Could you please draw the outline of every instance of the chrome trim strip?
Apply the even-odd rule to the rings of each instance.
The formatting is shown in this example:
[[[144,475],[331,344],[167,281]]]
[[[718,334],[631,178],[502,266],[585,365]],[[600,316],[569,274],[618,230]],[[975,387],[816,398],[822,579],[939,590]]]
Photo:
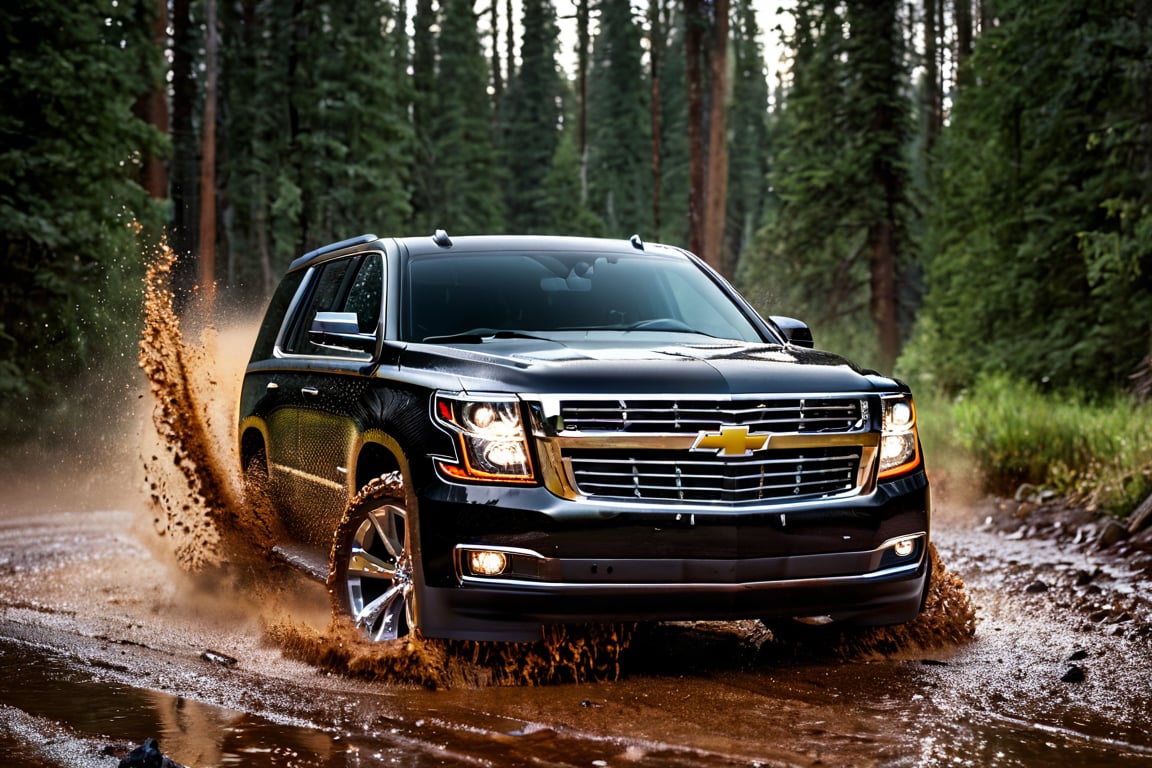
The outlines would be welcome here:
[[[778,588],[808,586],[845,586],[913,573],[918,569],[923,561],[923,557],[915,562],[865,574],[770,581],[728,583],[724,582],[706,583],[596,583],[549,582],[462,576],[461,585],[487,586],[510,586],[519,588],[569,591],[588,590],[639,590],[660,592],[707,591],[738,591],[760,588]]]
[[[489,551],[535,558],[543,560],[547,559],[541,554],[533,550],[522,548],[502,546],[493,546],[478,544],[457,544],[454,549],[457,553],[467,551]]]
[[[693,583],[644,582],[616,583],[584,582],[580,583],[482,577],[464,575],[460,566],[459,554],[467,549],[498,551],[538,558],[545,562],[564,558],[547,558],[532,550],[508,547],[457,544],[455,548],[458,581],[463,585],[486,586],[511,586],[521,588],[541,588],[565,590],[598,589],[643,589],[659,591],[704,591],[720,589],[740,590],[764,587],[813,586],[841,586],[898,576],[916,571],[927,556],[926,546],[916,561],[873,572],[848,576],[840,576],[749,582],[715,582]],[[893,537],[866,553],[873,555],[891,547],[900,540],[911,538],[926,540],[927,533],[922,531]],[[857,555],[861,552],[828,553],[829,554]],[[613,559],[604,559],[604,565],[613,565]]]

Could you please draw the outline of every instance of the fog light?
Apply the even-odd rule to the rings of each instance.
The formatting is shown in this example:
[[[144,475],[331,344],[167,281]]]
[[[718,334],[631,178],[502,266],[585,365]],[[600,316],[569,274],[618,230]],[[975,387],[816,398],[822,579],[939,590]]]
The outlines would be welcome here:
[[[507,557],[502,552],[477,550],[469,552],[469,568],[474,575],[493,576],[501,574],[507,566]]]
[[[898,541],[894,544],[893,549],[894,553],[900,557],[906,557],[914,552],[915,544],[915,538],[906,538]]]

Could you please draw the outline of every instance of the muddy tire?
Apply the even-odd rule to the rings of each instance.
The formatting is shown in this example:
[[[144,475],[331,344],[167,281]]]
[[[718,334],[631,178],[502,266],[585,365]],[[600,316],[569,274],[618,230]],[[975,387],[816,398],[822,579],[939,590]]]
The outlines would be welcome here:
[[[329,571],[328,586],[334,610],[338,616],[351,616],[354,622],[370,639],[380,641],[406,637],[417,630],[417,617],[413,579],[413,562],[408,542],[408,514],[403,484],[399,473],[393,472],[373,480],[363,488],[349,504],[334,537]]]

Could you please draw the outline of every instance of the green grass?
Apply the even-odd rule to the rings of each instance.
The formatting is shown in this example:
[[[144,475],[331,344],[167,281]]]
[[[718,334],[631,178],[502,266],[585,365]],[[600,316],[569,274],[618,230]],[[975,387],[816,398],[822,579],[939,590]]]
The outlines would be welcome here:
[[[1139,406],[1123,396],[1104,402],[1092,402],[1080,395],[1041,391],[1036,387],[1002,377],[986,378],[952,401],[932,392],[917,392],[920,431],[930,468],[939,461],[944,468],[961,463],[978,467],[987,491],[1009,496],[1026,482],[1112,515],[1126,515],[1152,491],[1152,403]]]

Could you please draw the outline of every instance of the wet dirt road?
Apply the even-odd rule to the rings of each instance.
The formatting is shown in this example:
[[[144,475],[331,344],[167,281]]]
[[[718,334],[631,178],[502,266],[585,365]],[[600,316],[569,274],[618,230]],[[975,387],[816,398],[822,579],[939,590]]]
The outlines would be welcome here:
[[[770,641],[755,623],[655,626],[639,631],[616,682],[519,687],[457,687],[441,690],[344,678],[286,658],[263,630],[271,611],[289,614],[293,621],[323,625],[327,605],[320,587],[270,568],[280,585],[273,609],[266,594],[219,573],[193,579],[179,569],[135,492],[108,493],[76,479],[65,492],[21,491],[8,477],[0,504],[0,766],[115,766],[128,749],[154,735],[169,758],[189,766],[555,765],[566,766],[1057,766],[1152,765],[1152,641],[1144,585],[1105,559],[980,528],[983,511],[937,505],[935,537],[945,562],[966,581],[978,615],[977,639],[964,645],[853,658]],[[130,490],[132,484],[106,477],[102,484]]]

